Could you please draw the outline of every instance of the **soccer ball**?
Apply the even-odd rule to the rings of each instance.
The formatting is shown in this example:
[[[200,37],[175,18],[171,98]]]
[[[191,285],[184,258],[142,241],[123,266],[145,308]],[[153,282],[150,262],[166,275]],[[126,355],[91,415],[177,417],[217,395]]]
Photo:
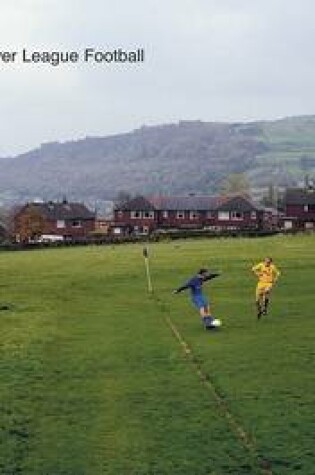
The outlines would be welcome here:
[[[220,319],[214,319],[211,324],[214,328],[218,328],[221,327],[222,323]]]

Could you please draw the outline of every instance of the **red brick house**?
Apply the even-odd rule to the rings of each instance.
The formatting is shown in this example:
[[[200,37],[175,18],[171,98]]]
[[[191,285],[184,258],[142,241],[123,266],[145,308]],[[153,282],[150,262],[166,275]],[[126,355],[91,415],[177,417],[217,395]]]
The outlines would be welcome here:
[[[147,197],[139,196],[114,209],[114,228],[117,232],[126,233],[147,234],[158,229],[201,229],[226,230],[267,229],[272,227],[272,223],[270,211],[253,203],[249,198],[242,196],[223,197],[211,196],[157,197]]]
[[[14,232],[16,241],[53,241],[70,240],[87,237],[89,233],[95,229],[95,215],[83,203],[72,203],[65,200],[62,202],[35,202],[26,204],[15,214],[14,221]]]
[[[311,187],[306,188],[297,188],[287,189],[284,198],[284,209],[283,228],[289,230],[296,230],[315,229],[315,189]]]

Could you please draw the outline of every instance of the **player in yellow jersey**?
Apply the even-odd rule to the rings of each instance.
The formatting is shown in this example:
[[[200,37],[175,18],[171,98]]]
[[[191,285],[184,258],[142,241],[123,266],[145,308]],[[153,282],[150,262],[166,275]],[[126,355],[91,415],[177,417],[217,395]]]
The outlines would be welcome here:
[[[271,257],[266,257],[263,261],[252,267],[252,271],[258,278],[258,283],[256,289],[257,318],[260,319],[262,315],[266,315],[270,299],[271,290],[278,279],[280,275],[280,273],[276,266],[274,265]]]

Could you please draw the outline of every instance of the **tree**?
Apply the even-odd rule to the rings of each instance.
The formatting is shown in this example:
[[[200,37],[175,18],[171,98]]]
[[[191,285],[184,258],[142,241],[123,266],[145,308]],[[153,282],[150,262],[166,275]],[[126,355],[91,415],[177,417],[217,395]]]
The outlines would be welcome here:
[[[23,242],[27,242],[35,239],[42,235],[44,230],[44,219],[35,207],[31,205],[24,209],[21,213],[17,215],[15,222],[15,233],[18,237],[19,241]]]
[[[264,206],[274,208],[279,210],[283,210],[284,208],[284,192],[281,192],[278,186],[273,183],[269,184],[268,189],[266,193],[262,198],[262,203]]]
[[[271,182],[268,186],[267,193],[263,196],[262,201],[263,205],[269,207],[277,208],[279,191],[277,186],[272,183]]]
[[[14,226],[14,213],[13,208],[1,207],[0,208],[0,240],[5,240],[9,239],[12,235],[13,230]]]
[[[226,195],[240,194],[244,195],[248,195],[250,192],[250,185],[248,180],[245,174],[241,173],[235,173],[227,176],[222,182],[220,188],[221,194]]]
[[[122,190],[118,192],[114,201],[115,208],[119,208],[123,206],[126,203],[131,200],[132,196],[129,192]]]

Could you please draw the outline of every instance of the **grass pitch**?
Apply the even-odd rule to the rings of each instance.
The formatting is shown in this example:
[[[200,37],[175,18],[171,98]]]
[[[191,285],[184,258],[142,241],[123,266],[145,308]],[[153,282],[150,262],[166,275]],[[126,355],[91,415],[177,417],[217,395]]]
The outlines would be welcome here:
[[[287,237],[279,236],[274,238],[205,240],[173,242],[149,246],[154,295],[147,295],[144,264],[140,245],[1,253],[1,303],[10,307],[0,312],[0,475],[98,475],[102,474],[129,475],[239,475],[264,473],[313,475],[314,399],[314,288],[315,236]],[[211,295],[216,316],[223,320],[223,329],[213,333],[204,332],[187,294],[172,295],[171,290],[179,286],[202,265],[222,272],[222,276],[207,284],[204,289]],[[256,320],[253,301],[255,280],[250,271],[252,265],[271,253],[283,274],[274,293],[270,315],[261,321]]]

